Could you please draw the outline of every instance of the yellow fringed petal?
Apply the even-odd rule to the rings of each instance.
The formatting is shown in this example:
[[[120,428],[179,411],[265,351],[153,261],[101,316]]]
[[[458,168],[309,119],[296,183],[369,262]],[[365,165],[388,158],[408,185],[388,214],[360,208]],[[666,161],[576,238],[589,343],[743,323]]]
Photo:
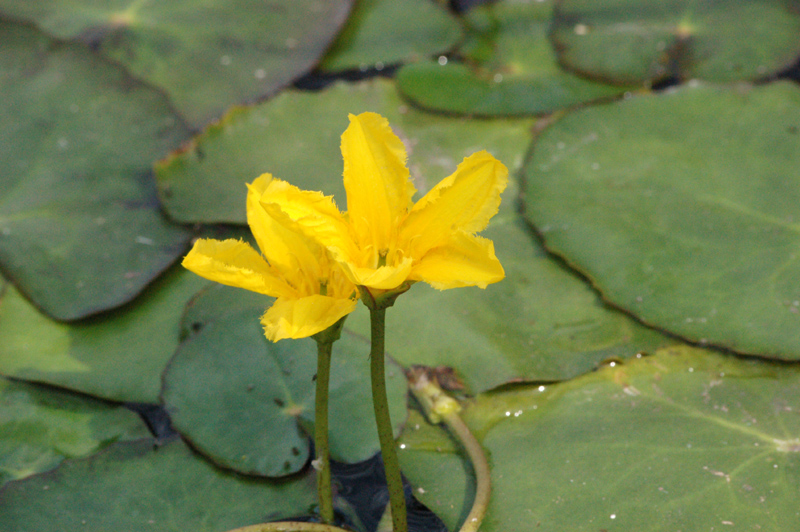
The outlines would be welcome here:
[[[353,299],[346,299],[330,297],[319,295],[313,295],[296,299],[277,299],[270,309],[262,316],[261,321],[267,338],[274,342],[287,338],[304,338],[323,331],[354,310],[357,301]]]
[[[257,244],[262,251],[270,245],[273,236],[268,230],[270,225],[266,211],[260,205],[260,199],[263,193],[273,178],[270,174],[263,174],[254,180],[253,183],[247,185],[246,211],[248,224]]]
[[[414,266],[409,278],[413,280],[421,280],[440,290],[459,287],[474,286],[484,288],[488,285],[502,280],[505,276],[502,266],[496,256],[493,244],[491,240],[463,232],[459,232],[452,236],[447,244],[443,246],[430,251]]]
[[[232,239],[221,241],[210,239],[198,239],[181,263],[184,267],[204,278],[230,286],[242,288],[275,297],[296,297],[296,291],[284,281],[264,259],[247,243]]]
[[[345,219],[336,206],[332,198],[315,191],[305,191],[282,180],[273,179],[268,190],[263,194],[260,201],[261,205],[272,218],[284,224],[286,218],[295,224],[297,228],[322,246],[328,248],[338,260],[347,261],[357,254],[355,244],[350,236],[349,227]]]
[[[485,151],[466,158],[453,173],[412,206],[410,201],[415,191],[405,165],[406,151],[401,141],[392,131],[386,119],[374,113],[350,115],[350,125],[343,134],[341,147],[344,160],[344,182],[348,198],[348,213],[340,212],[332,199],[319,192],[305,191],[265,173],[248,186],[247,207],[248,222],[264,257],[242,241],[199,240],[184,260],[185,267],[211,280],[277,297],[276,301],[261,319],[269,340],[307,337],[326,329],[354,309],[358,287],[388,292],[420,279],[439,289],[467,286],[485,287],[505,276],[491,241],[473,235],[484,228],[497,210],[508,179],[506,167]]]
[[[408,211],[415,190],[409,178],[409,172],[405,165],[406,151],[401,141],[392,131],[387,120],[376,113],[363,113],[357,116],[349,114],[350,124],[341,138],[341,149],[344,160],[344,184],[347,194],[347,213],[357,241],[362,244],[368,242],[377,250],[386,249],[393,243],[399,223]]]
[[[484,229],[492,216],[498,212],[500,197],[508,182],[508,170],[501,162],[484,150],[465,158],[453,174],[440,182],[415,204],[403,225],[400,236],[400,245],[405,247],[408,255],[419,257],[429,250],[438,247],[456,231],[474,233]]]
[[[261,199],[278,182],[269,174],[264,174],[248,185],[247,208],[248,224],[265,258],[288,282],[297,288],[309,283],[308,279],[319,279],[322,275],[317,257],[322,252],[318,244],[297,230],[280,223],[261,205]]]

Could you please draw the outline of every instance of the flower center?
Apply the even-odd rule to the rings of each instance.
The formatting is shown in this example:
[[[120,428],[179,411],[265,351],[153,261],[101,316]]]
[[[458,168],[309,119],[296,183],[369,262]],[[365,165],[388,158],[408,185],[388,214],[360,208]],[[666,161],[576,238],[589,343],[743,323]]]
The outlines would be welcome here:
[[[386,266],[387,261],[387,257],[389,252],[389,249],[379,250],[377,268],[381,267]]]

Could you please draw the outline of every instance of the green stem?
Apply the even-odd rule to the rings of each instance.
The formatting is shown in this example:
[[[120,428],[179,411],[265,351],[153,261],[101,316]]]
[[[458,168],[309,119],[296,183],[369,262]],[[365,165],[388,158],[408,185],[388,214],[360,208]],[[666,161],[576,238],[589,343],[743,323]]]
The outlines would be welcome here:
[[[323,523],[330,524],[334,523],[334,515],[332,495],[328,432],[328,404],[331,355],[333,342],[325,339],[317,339],[318,359],[316,380],[315,429],[314,433],[316,454],[315,467],[317,471],[317,484],[321,518]]]
[[[431,423],[444,422],[456,438],[467,452],[476,477],[476,491],[472,507],[459,532],[476,532],[479,528],[488,509],[491,492],[491,474],[487,458],[480,444],[459,415],[461,408],[459,404],[441,389],[433,372],[421,366],[415,366],[410,369],[407,374],[411,391],[422,406],[425,413]]]
[[[390,503],[393,526],[393,532],[408,532],[407,518],[404,492],[390,416],[385,381],[385,370],[384,363],[385,351],[384,347],[385,331],[385,308],[378,308],[370,307],[371,329],[371,349],[370,353],[372,392],[374,409],[385,472],[390,498]]]

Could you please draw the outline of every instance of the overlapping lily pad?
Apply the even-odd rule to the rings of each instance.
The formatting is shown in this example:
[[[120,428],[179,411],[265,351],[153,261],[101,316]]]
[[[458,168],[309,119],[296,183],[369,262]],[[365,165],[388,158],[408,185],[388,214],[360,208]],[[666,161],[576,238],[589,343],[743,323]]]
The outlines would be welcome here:
[[[347,23],[320,65],[321,70],[336,71],[356,68],[365,69],[371,67],[379,68],[404,61],[420,59],[450,50],[461,37],[461,27],[456,18],[443,7],[430,0],[362,0],[357,2]]]
[[[54,468],[65,458],[83,457],[92,454],[102,447],[120,439],[142,438],[148,436],[147,428],[137,415],[124,408],[57,390],[0,378],[0,486],[11,480],[19,479]]]
[[[0,491],[0,529],[9,532],[21,532],[31,530],[81,530],[89,532],[106,532],[113,530],[168,532],[218,532],[252,524],[309,514],[316,500],[313,478],[306,475],[280,482],[253,479],[222,471],[200,458],[178,439],[164,446],[156,446],[152,440],[115,445],[106,451],[89,459],[66,461],[55,471],[10,484]]]
[[[320,59],[346,20],[353,0],[231,0],[223,4],[213,0],[197,0],[158,2],[127,1],[107,3],[87,1],[1,0],[0,13],[34,22],[46,32],[58,38],[84,42],[105,57],[120,63],[136,77],[164,90],[181,113],[196,128],[219,116],[231,105],[247,102],[274,93],[311,69]]]
[[[295,473],[308,462],[309,440],[306,434],[313,434],[316,361],[316,344],[312,339],[288,340],[273,343],[266,341],[259,318],[272,302],[272,298],[239,289],[215,285],[202,293],[190,306],[184,320],[187,336],[165,374],[164,400],[175,427],[199,449],[217,463],[248,474],[279,476]],[[338,461],[354,462],[364,460],[379,450],[371,398],[367,340],[346,333],[333,347],[330,389],[330,439],[332,457]],[[406,381],[402,370],[393,364],[387,364],[387,385],[392,420],[398,433],[406,415]]]
[[[622,94],[627,89],[585,79],[562,70],[557,63],[555,53],[547,37],[552,15],[554,1],[505,0],[474,9],[467,15],[470,29],[470,40],[462,49],[463,62],[447,61],[442,57],[435,61],[415,63],[402,67],[397,76],[399,87],[404,95],[422,107],[436,111],[483,116],[504,116],[542,114],[590,101]]]
[[[169,108],[166,99],[154,90],[132,80],[118,67],[100,61],[81,46],[53,42],[29,27],[2,22],[3,47],[0,51],[0,69],[4,95],[0,104],[0,163],[0,270],[36,305],[55,318],[65,320],[80,318],[130,301],[178,256],[188,239],[188,232],[165,221],[160,211],[150,177],[151,163],[182,142],[189,134]]]
[[[792,83],[774,83],[766,86],[725,88],[693,84],[667,94],[637,97],[617,104],[591,108],[570,114],[543,133],[525,167],[527,216],[542,232],[547,246],[587,275],[609,301],[651,324],[693,340],[724,346],[741,352],[800,361],[800,255],[800,169],[800,89]]]
[[[745,361],[688,348],[674,348],[553,386],[527,388],[479,397],[464,415],[491,455],[493,490],[488,516],[481,529],[489,532],[510,530],[573,531],[620,530],[648,531],[750,529],[791,529],[800,519],[795,493],[800,477],[800,420],[795,399],[800,392],[800,372],[797,368]],[[409,425],[400,456],[404,472],[418,489],[417,496],[442,517],[451,530],[457,529],[472,502],[464,486],[469,474],[442,437]]]
[[[76,323],[68,324],[55,322],[37,311],[10,286],[0,302],[0,374],[33,381],[43,382],[118,401],[158,403],[161,386],[161,374],[178,345],[181,314],[186,303],[207,281],[185,270],[175,269],[147,289],[139,300],[121,309]]]
[[[404,103],[391,81],[376,79],[356,84],[338,83],[319,93],[287,91],[266,103],[250,108],[238,108],[193,140],[186,150],[159,163],[156,172],[161,199],[169,215],[180,223],[211,222],[245,223],[245,185],[263,173],[270,173],[304,189],[319,190],[335,196],[338,205],[344,209],[346,204],[341,175],[343,164],[340,149],[340,136],[348,125],[347,114],[374,111],[387,117],[395,131],[409,145],[411,172],[417,189],[425,192],[454,169],[467,154],[486,148],[511,166],[520,162],[527,143],[532,120],[480,122],[434,116],[420,112]]]
[[[551,34],[561,61],[568,67],[586,75],[619,83],[635,83],[650,82],[667,77],[685,79],[698,78],[710,81],[751,80],[764,78],[793,64],[800,55],[800,11],[796,3],[779,0],[730,0],[723,2],[708,0],[620,0],[606,1],[564,0],[559,2]]]

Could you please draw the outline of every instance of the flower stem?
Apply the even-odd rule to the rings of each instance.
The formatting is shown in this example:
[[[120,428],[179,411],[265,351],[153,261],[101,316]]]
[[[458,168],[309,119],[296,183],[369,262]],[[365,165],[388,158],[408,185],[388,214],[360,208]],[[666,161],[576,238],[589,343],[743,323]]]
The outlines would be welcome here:
[[[346,316],[326,329],[312,336],[317,344],[317,365],[315,403],[315,426],[314,433],[316,458],[313,463],[317,473],[317,485],[321,519],[326,524],[334,523],[333,499],[331,483],[328,431],[328,411],[331,356],[333,343],[340,338]]]
[[[334,522],[328,435],[328,403],[330,370],[332,346],[332,342],[325,339],[317,339],[318,356],[317,363],[315,406],[315,428],[314,432],[316,456],[315,465],[317,472],[317,485],[321,519],[323,523],[330,524]]]
[[[370,307],[371,331],[371,349],[370,353],[371,367],[371,376],[373,403],[384,467],[390,498],[390,503],[393,526],[393,532],[404,532],[408,531],[405,497],[403,487],[388,404],[385,380],[385,351],[384,347],[385,331],[385,308]]]

